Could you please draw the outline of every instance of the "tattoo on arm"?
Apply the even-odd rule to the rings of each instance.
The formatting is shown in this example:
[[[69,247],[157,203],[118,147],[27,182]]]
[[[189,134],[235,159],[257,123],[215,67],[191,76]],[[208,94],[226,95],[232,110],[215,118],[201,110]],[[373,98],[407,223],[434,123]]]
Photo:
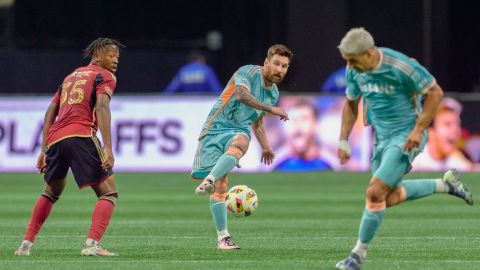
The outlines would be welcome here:
[[[250,93],[246,87],[242,86],[236,86],[235,91],[236,96],[239,101],[243,103],[252,108],[268,112],[270,112],[272,107],[270,105],[260,102]]]

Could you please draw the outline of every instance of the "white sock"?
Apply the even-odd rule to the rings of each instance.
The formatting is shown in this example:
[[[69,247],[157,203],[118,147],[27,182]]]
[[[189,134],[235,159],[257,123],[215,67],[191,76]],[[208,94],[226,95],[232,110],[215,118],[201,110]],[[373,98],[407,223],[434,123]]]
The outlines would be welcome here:
[[[445,181],[442,179],[435,179],[435,192],[438,193],[447,193],[449,190],[449,188]]]
[[[361,260],[365,260],[365,259],[367,255],[368,244],[361,242],[358,238],[356,245],[352,250],[352,252],[357,254],[358,255],[363,259]]]
[[[86,242],[85,242],[87,246],[95,245],[98,244],[98,241],[97,241],[93,239],[87,238]]]
[[[217,235],[218,241],[219,241],[228,236],[230,236],[230,234],[229,234],[227,229],[219,231],[217,231]]]

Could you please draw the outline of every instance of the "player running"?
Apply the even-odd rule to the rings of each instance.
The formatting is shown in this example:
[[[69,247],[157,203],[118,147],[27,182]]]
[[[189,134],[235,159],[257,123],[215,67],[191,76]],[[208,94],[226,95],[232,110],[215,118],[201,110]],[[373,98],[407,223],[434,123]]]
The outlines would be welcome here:
[[[195,179],[202,179],[203,181],[195,190],[196,195],[210,195],[210,207],[218,237],[218,249],[237,249],[241,248],[235,244],[227,229],[227,212],[225,204],[225,199],[228,187],[228,179],[227,174],[235,167],[248,148],[250,140],[250,127],[251,127],[262,149],[261,161],[269,166],[274,158],[274,153],[267,139],[263,124],[263,118],[267,112],[278,116],[284,121],[288,120],[288,115],[282,107],[275,107],[279,97],[277,84],[281,82],[287,73],[293,54],[285,45],[277,44],[270,47],[263,66],[247,65],[238,69],[230,80],[209,114],[201,132],[191,175]]]
[[[414,200],[437,193],[447,193],[461,198],[472,206],[473,202],[471,193],[461,181],[458,173],[454,170],[447,171],[442,179],[402,180],[403,176],[410,171],[413,159],[424,147],[427,137],[426,129],[434,116],[443,96],[443,91],[429,72],[415,60],[391,49],[375,47],[373,37],[364,28],[353,28],[345,36],[338,47],[342,56],[347,62],[347,88],[346,92],[347,100],[344,106],[338,155],[343,165],[349,160],[351,152],[348,142],[348,138],[358,114],[358,101],[363,97],[363,113],[366,124],[372,124],[375,131],[375,144],[371,167],[373,175],[366,192],[366,207],[362,216],[356,245],[347,259],[337,263],[337,269],[359,269],[366,258],[368,248],[382,221],[385,209],[408,200]]]
[[[34,206],[23,241],[14,254],[18,256],[29,256],[36,236],[50,213],[54,203],[59,199],[66,185],[66,179],[67,173],[70,167],[77,183],[80,188],[91,186],[98,198],[92,217],[92,223],[85,243],[80,255],[89,256],[116,256],[116,254],[100,248],[99,243],[109,223],[118,195],[112,170],[114,163],[111,141],[111,116],[109,104],[116,86],[116,78],[113,74],[117,70],[120,51],[124,46],[116,40],[105,38],[97,38],[84,51],[85,58],[91,57],[91,63],[87,66],[78,68],[66,77],[54,97],[45,115],[43,133],[42,150],[38,157],[37,166],[40,172],[45,174],[46,188]],[[105,149],[101,148],[99,141],[95,135],[98,128],[101,132]]]

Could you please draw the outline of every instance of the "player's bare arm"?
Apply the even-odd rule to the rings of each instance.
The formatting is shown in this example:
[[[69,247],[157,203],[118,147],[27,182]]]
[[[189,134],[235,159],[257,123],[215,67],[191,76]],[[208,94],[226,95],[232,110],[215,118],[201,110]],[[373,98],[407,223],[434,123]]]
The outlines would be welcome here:
[[[339,148],[337,154],[340,160],[341,164],[347,163],[350,157],[350,154],[347,148],[349,148],[348,143],[348,139],[350,134],[352,130],[358,115],[358,106],[359,100],[349,100],[347,99],[344,105],[342,115],[342,122],[340,136],[340,142],[348,145],[339,145]]]
[[[262,117],[252,124],[252,129],[262,149],[262,154],[261,161],[265,164],[269,165],[273,163],[273,159],[275,158],[274,153],[268,141],[268,139],[266,135],[263,123],[263,117]]]
[[[425,94],[424,98],[423,113],[416,123],[415,127],[409,135],[406,141],[404,146],[404,150],[409,151],[419,147],[423,138],[424,131],[429,125],[434,117],[443,97],[443,90],[437,83]]]
[[[107,170],[113,167],[114,163],[114,158],[112,149],[111,138],[111,114],[109,104],[110,106],[110,97],[106,94],[97,95],[97,99],[95,107],[98,124],[102,137],[104,145],[104,150],[105,156],[102,162],[102,168]]]
[[[58,114],[58,104],[52,102],[49,106],[46,112],[44,117],[44,121],[42,137],[42,144],[41,151],[37,160],[37,162],[36,166],[40,173],[44,173],[46,169],[45,156],[48,131],[50,128],[55,119]]]
[[[239,85],[235,87],[235,93],[237,100],[243,103],[252,108],[260,110],[274,114],[280,116],[281,120],[285,121],[289,119],[287,114],[283,108],[279,107],[270,106],[270,105],[260,102],[253,96],[245,86]]]

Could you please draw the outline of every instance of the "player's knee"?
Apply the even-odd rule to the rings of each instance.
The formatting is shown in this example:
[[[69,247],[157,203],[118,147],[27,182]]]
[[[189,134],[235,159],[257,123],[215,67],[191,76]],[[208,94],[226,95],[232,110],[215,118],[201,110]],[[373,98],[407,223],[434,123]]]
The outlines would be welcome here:
[[[42,196],[47,199],[53,203],[54,203],[59,200],[60,196],[60,194],[54,194],[54,193],[47,190],[44,190],[44,191],[41,196]]]
[[[226,152],[227,154],[232,156],[236,158],[238,160],[242,158],[245,153],[245,151],[242,147],[238,145],[233,144],[229,146]]]
[[[386,200],[386,197],[388,193],[382,191],[382,189],[378,187],[374,186],[369,186],[368,190],[367,188],[366,197],[367,201],[374,202],[381,202]]]
[[[98,197],[99,200],[106,200],[111,202],[115,205],[117,203],[118,197],[118,192],[114,191],[115,192],[111,192],[105,193],[99,196]]]

